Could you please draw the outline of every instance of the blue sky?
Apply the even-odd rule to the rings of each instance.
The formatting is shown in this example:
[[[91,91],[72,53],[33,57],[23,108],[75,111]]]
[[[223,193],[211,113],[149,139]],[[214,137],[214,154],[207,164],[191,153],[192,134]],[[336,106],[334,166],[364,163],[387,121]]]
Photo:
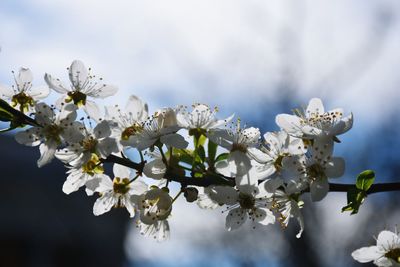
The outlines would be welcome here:
[[[12,81],[11,71],[23,66],[31,68],[35,77],[34,84],[44,85],[42,77],[46,71],[67,81],[66,67],[75,59],[81,59],[106,81],[119,86],[119,93],[104,103],[122,103],[131,94],[136,94],[148,102],[152,111],[164,106],[202,102],[220,106],[221,118],[232,113],[264,129],[278,130],[273,125],[275,113],[291,111],[282,109],[282,102],[304,107],[310,97],[321,97],[329,108],[343,107],[346,112],[353,112],[355,119],[354,129],[342,138],[343,143],[335,152],[349,160],[349,177],[362,168],[355,164],[366,144],[383,142],[389,146],[379,150],[381,154],[372,153],[369,167],[380,168],[388,159],[396,156],[393,149],[398,143],[392,135],[380,141],[383,126],[399,120],[392,115],[399,113],[400,57],[398,51],[400,24],[400,2],[395,0],[354,1],[340,0],[335,1],[261,0],[241,1],[237,0],[169,1],[102,1],[88,0],[82,1],[60,0],[14,1],[6,0],[0,2],[0,64],[0,83],[9,85]],[[146,241],[143,249],[138,248],[139,259],[146,260],[151,257],[145,249],[154,245]],[[328,198],[326,205],[330,207],[346,196]],[[345,225],[355,221],[342,217],[334,217],[337,223]],[[185,241],[185,235],[177,233],[178,238],[170,242],[175,245]],[[221,229],[223,218],[214,222]],[[183,224],[177,218],[176,227]],[[54,92],[49,100],[57,98]],[[157,253],[165,256],[160,249]]]

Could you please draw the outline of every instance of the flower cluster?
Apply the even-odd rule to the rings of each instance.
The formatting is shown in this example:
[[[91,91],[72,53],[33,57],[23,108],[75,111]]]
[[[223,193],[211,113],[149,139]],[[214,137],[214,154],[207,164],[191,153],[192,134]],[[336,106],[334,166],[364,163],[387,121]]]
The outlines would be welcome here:
[[[37,163],[40,168],[56,158],[65,164],[67,177],[62,189],[64,193],[69,194],[83,188],[89,196],[98,196],[93,208],[94,215],[101,215],[115,208],[125,208],[136,221],[141,233],[160,241],[169,237],[170,231],[168,219],[173,211],[173,204],[181,195],[190,203],[196,203],[201,209],[221,209],[226,216],[225,225],[228,231],[237,229],[249,221],[253,229],[278,222],[283,228],[287,227],[290,219],[295,218],[300,225],[299,238],[303,231],[304,225],[301,209],[304,204],[303,195],[309,192],[312,201],[321,201],[329,192],[329,179],[339,178],[344,174],[345,166],[344,159],[333,155],[335,143],[340,143],[338,136],[351,129],[353,122],[352,114],[345,116],[341,109],[326,111],[321,100],[317,98],[312,98],[305,110],[295,110],[294,115],[280,114],[275,118],[280,130],[261,134],[260,129],[246,125],[232,115],[224,119],[217,118],[217,109],[198,103],[189,108],[185,106],[163,108],[150,113],[147,104],[137,96],[131,95],[123,108],[118,105],[101,107],[93,100],[114,95],[117,91],[116,87],[104,83],[102,78],[97,79],[81,61],[75,60],[68,69],[69,86],[65,86],[61,81],[49,74],[44,75],[47,86],[32,90],[32,73],[24,67],[15,79],[16,85],[11,88],[0,86],[0,95],[25,116],[29,115],[35,123],[28,129],[18,132],[15,137],[18,143],[30,146],[39,146],[40,157]],[[53,106],[41,101],[51,90],[63,95]],[[182,186],[178,192],[171,193],[168,185],[172,182],[177,182]],[[113,174],[106,174],[104,164],[113,164]],[[137,154],[138,161],[133,160],[133,151]]]

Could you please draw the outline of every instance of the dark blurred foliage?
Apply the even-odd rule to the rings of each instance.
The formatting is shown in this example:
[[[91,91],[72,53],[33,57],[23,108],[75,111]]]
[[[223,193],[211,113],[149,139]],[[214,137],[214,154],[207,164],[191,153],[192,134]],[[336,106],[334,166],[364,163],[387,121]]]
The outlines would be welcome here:
[[[0,142],[1,151],[0,162],[0,267],[82,267],[95,266],[99,267],[122,266],[124,261],[123,243],[126,225],[129,217],[125,211],[118,209],[99,217],[95,217],[92,212],[94,197],[88,199],[83,190],[66,196],[61,190],[62,185],[66,177],[64,168],[60,162],[56,161],[40,169],[36,167],[36,161],[39,156],[39,149],[22,146],[16,143],[14,139],[5,135],[0,135]]]

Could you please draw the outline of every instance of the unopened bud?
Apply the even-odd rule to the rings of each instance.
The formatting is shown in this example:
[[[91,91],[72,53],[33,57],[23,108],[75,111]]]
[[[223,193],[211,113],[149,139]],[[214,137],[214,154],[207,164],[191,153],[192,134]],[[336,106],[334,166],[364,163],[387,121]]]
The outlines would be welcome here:
[[[189,187],[184,189],[184,196],[188,202],[193,202],[197,200],[198,196],[198,190],[196,188],[192,187]]]

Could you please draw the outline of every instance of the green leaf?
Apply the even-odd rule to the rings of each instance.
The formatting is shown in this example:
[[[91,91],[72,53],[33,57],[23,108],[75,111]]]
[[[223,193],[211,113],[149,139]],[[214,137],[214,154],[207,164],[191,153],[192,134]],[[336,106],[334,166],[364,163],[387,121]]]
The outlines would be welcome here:
[[[203,163],[205,160],[205,150],[203,146],[199,146],[197,150],[197,155],[196,160],[200,160],[197,162],[199,162]]]
[[[191,150],[185,149],[173,149],[173,156],[177,158],[178,160],[178,162],[183,162],[187,164],[192,165],[193,161],[193,154]]]
[[[194,138],[194,143],[195,147],[198,146],[202,146],[204,145],[206,140],[207,140],[207,137],[205,135],[201,134],[199,135],[195,135]]]
[[[373,183],[375,179],[375,175],[374,171],[370,170],[365,170],[358,175],[356,183],[356,187],[361,190],[366,192],[371,186]]]
[[[364,201],[366,197],[367,196],[365,192],[357,188],[353,187],[347,192],[347,199],[348,205],[342,208],[342,212],[348,211],[352,212],[350,214],[352,215],[357,214],[361,205]]]
[[[213,142],[210,139],[208,142],[208,157],[211,162],[214,162],[216,155],[218,145]]]
[[[223,153],[219,155],[218,155],[215,161],[216,162],[224,160],[228,158],[229,154],[230,153]]]

